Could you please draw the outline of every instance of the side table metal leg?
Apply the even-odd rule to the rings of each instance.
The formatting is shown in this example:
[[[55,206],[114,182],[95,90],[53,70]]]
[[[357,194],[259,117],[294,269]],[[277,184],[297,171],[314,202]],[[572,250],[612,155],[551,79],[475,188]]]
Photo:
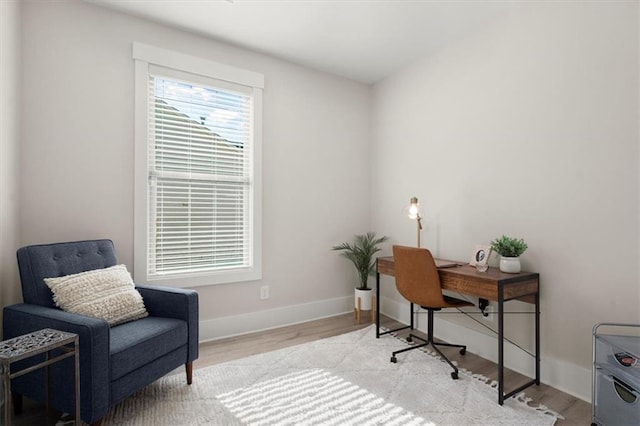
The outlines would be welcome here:
[[[74,364],[75,362],[74,371],[75,393],[75,423],[77,426],[81,425],[80,410],[80,380],[79,351],[79,339],[76,337],[74,344]]]
[[[8,426],[11,424],[11,391],[10,370],[10,366],[5,364],[0,367],[2,370],[4,393],[4,424]]]
[[[46,403],[45,407],[46,411],[46,416],[48,424],[52,424],[51,413],[51,403],[50,405],[51,390],[50,369],[49,365],[44,366],[45,371],[46,391]],[[45,361],[49,361],[50,357],[50,353],[48,350],[45,354]]]

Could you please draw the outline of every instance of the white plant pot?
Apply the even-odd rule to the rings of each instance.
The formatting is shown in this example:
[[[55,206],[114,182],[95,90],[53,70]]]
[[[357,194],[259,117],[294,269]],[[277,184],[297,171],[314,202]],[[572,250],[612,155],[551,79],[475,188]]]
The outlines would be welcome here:
[[[358,306],[358,298],[360,298],[360,310],[372,310],[372,297],[373,291],[370,289],[364,290],[356,288],[354,291],[355,292],[354,296],[354,307],[357,308]]]
[[[520,257],[507,257],[501,256],[500,261],[499,267],[500,271],[507,273],[519,273],[521,270]]]

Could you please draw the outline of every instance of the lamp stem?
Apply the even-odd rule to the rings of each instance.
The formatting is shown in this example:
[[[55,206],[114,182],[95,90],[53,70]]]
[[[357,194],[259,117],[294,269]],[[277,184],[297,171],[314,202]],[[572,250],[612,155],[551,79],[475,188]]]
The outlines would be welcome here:
[[[418,214],[417,220],[416,218],[417,226],[417,247],[420,248],[421,246],[421,233],[422,227],[421,222],[421,218]]]

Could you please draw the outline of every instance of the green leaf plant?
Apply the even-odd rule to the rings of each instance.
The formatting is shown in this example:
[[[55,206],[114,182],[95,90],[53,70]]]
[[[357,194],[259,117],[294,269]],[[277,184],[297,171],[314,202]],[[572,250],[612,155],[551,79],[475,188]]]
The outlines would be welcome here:
[[[374,254],[381,250],[378,245],[388,240],[387,236],[377,237],[375,232],[369,232],[362,235],[355,235],[352,243],[347,242],[331,247],[335,251],[341,251],[340,255],[351,261],[354,265],[359,275],[359,285],[358,289],[363,290],[368,290],[368,277],[373,274],[375,263]]]
[[[520,238],[520,239],[508,237],[504,235],[501,237],[496,239],[491,242],[491,246],[492,250],[496,252],[500,255],[504,257],[518,257],[524,253],[528,247],[524,240]]]

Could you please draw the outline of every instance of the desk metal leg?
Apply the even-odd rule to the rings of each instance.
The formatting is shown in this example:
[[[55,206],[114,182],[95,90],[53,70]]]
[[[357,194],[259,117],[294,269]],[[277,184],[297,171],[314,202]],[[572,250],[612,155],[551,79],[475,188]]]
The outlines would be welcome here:
[[[540,306],[539,291],[535,295],[535,360],[536,378],[527,382],[519,387],[507,393],[504,390],[504,312],[503,308],[504,304],[504,295],[503,288],[501,285],[498,290],[498,344],[499,348],[498,361],[498,390],[499,396],[498,401],[500,405],[507,399],[519,393],[534,384],[540,385]]]
[[[541,365],[540,348],[540,296],[539,291],[535,294],[535,347],[536,369],[536,385],[540,385],[541,374],[540,363]]]
[[[376,314],[375,318],[376,326],[376,338],[380,338],[380,273],[376,271]]]
[[[413,304],[410,304],[411,314],[410,312],[411,321],[409,326],[400,327],[395,329],[385,331],[381,333],[380,330],[380,273],[376,271],[376,316],[375,314],[376,322],[376,338],[378,338],[382,335],[388,334],[409,328],[414,329],[413,308]],[[377,271],[377,265],[376,268]]]
[[[502,286],[499,286],[498,291],[498,398],[499,405],[503,405],[504,399],[504,312],[503,308],[504,304],[504,290]]]

